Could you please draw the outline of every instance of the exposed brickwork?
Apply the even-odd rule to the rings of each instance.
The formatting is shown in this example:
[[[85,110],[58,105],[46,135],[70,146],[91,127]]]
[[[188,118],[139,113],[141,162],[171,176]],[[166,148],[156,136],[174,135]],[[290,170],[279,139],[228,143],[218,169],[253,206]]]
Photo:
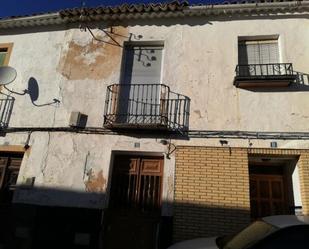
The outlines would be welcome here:
[[[302,207],[303,214],[308,215],[309,215],[309,152],[305,152],[307,153],[302,153],[299,159],[299,163],[298,165],[299,169],[300,185],[301,191]]]
[[[225,234],[239,229],[248,223],[250,219],[249,185],[248,164],[247,150],[239,148],[218,148],[196,147],[178,147],[176,154],[176,173],[174,228],[174,239],[175,241],[199,237],[205,237]]]
[[[253,155],[263,155],[294,156],[299,159],[298,163],[301,189],[301,194],[303,205],[303,213],[309,215],[309,150],[287,149],[255,148],[242,148],[208,147],[178,146],[176,153],[175,194],[174,225],[174,241],[176,241],[198,237],[206,237],[230,233],[239,229],[250,222],[249,176],[248,169],[248,156]]]
[[[271,155],[276,155],[281,156],[279,155],[294,156],[298,156],[302,153],[308,153],[309,150],[295,149],[282,149],[276,148],[278,149],[266,148],[249,148],[247,150],[249,154],[254,154]]]

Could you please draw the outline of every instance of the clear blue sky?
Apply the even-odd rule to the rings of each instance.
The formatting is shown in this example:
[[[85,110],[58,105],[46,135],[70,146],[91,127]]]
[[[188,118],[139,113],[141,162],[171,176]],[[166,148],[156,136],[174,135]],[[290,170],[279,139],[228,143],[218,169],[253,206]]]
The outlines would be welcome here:
[[[46,12],[51,11],[56,11],[64,8],[81,7],[82,0],[0,0],[1,2],[0,14],[0,18],[12,16],[23,15]],[[125,3],[131,4],[132,3],[167,2],[166,0],[159,1],[155,0],[149,1],[151,0],[126,0],[128,1],[120,0],[83,0],[86,5],[92,7],[102,5],[108,6],[112,6]],[[190,0],[190,4],[200,3],[223,2],[223,0]]]

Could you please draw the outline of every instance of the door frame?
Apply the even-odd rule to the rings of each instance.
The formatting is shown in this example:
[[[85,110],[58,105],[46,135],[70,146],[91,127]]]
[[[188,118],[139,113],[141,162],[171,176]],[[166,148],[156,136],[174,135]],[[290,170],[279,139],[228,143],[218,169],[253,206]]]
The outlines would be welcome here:
[[[160,212],[158,213],[158,217],[161,221],[162,213],[162,204],[163,196],[164,188],[163,190],[164,184],[164,171],[165,157],[163,153],[157,152],[145,152],[123,151],[113,151],[111,154],[110,166],[109,171],[109,179],[107,187],[107,197],[104,211],[103,216],[102,224],[103,226],[102,235],[103,241],[103,245],[106,245],[106,241],[107,231],[111,217],[109,216],[113,213],[110,201],[112,184],[113,184],[112,181],[115,168],[115,160],[117,156],[137,157],[141,158],[152,159],[161,159],[162,166],[162,170],[160,188],[160,199],[159,208]],[[156,239],[156,247],[157,249],[158,238],[159,240],[158,233],[159,230],[156,230],[154,235]],[[147,216],[144,217],[147,218]]]
[[[104,210],[108,209],[108,208],[110,204],[110,197],[111,191],[112,177],[114,170],[114,166],[115,158],[119,155],[135,156],[158,157],[162,157],[163,161],[162,178],[162,197],[163,195],[164,180],[165,164],[165,157],[164,153],[160,152],[156,152],[138,151],[134,151],[130,150],[126,151],[120,150],[113,150],[111,153],[109,167],[108,178],[106,192],[106,201],[104,206]]]
[[[160,201],[160,208],[162,212],[162,201],[164,182],[164,173],[165,157],[163,153],[157,152],[147,152],[127,151],[113,151],[111,155],[110,165],[109,169],[107,189],[107,201],[106,199],[105,209],[109,209],[110,207],[110,199],[112,183],[113,174],[115,169],[114,167],[115,165],[115,158],[118,156],[126,156],[131,157],[129,156],[136,157],[142,157],[151,159],[152,158],[161,158],[162,160],[162,176],[161,174],[162,179],[160,187],[161,196]]]

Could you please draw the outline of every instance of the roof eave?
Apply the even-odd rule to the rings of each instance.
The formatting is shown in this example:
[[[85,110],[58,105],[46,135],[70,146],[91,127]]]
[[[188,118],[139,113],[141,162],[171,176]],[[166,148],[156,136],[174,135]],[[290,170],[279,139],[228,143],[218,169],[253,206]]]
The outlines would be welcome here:
[[[0,29],[37,26],[52,25],[58,25],[68,23],[107,20],[116,20],[139,19],[170,18],[189,16],[197,16],[230,15],[239,14],[254,15],[273,14],[273,15],[285,13],[294,13],[309,14],[309,1],[293,1],[291,2],[255,3],[243,4],[231,4],[213,5],[191,6],[185,6],[182,10],[172,11],[144,12],[125,13],[103,14],[93,14],[85,16],[76,15],[66,16],[61,15],[60,12],[24,17],[13,18],[0,20]]]
[[[201,15],[218,15],[241,14],[257,14],[270,13],[274,14],[291,13],[305,13],[303,12],[309,13],[309,1],[294,1],[290,2],[273,2],[272,3],[268,2],[261,3],[261,2],[257,3],[237,4],[213,5],[193,6],[189,6],[187,10],[184,10],[185,14],[190,16]]]
[[[61,18],[58,12],[54,13],[51,13],[47,14],[24,17],[22,17],[12,18],[0,20],[0,29],[12,28],[27,27],[37,26],[54,25],[62,24],[67,22],[66,18]]]

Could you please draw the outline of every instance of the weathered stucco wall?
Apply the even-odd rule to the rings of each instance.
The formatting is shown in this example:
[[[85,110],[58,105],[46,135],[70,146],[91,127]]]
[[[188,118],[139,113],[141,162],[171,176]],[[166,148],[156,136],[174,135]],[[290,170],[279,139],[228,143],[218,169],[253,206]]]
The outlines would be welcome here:
[[[164,22],[163,25],[154,25],[141,20],[142,25],[134,25],[126,27],[117,26],[113,28],[114,38],[121,45],[131,37],[131,41],[164,41],[164,51],[162,71],[162,83],[169,85],[172,90],[183,94],[191,98],[190,129],[223,130],[278,131],[306,131],[309,125],[305,121],[309,116],[308,103],[307,92],[309,87],[305,85],[296,89],[292,87],[285,90],[253,91],[236,88],[232,83],[235,75],[234,71],[237,64],[237,36],[279,35],[280,58],[282,62],[292,62],[295,71],[308,74],[309,50],[308,44],[309,38],[309,20],[305,18],[265,19],[252,20],[222,20],[207,21],[200,19],[188,20],[188,24],[178,24],[177,20]],[[122,54],[122,48],[107,43],[115,43],[100,30],[93,30],[97,38],[106,42],[94,40],[88,31],[84,32],[79,29],[71,29],[64,31],[51,31],[0,36],[0,42],[14,42],[10,65],[17,69],[18,77],[10,87],[20,91],[27,88],[29,77],[35,78],[39,86],[39,95],[35,103],[42,104],[52,102],[54,97],[60,100],[61,104],[39,108],[32,105],[29,96],[16,96],[17,100],[14,108],[10,126],[48,126],[52,124],[66,126],[69,114],[73,110],[82,111],[89,115],[88,126],[102,126],[106,85],[119,83]],[[20,113],[21,108],[24,113],[31,113],[31,118],[25,119]],[[40,119],[43,110],[46,115],[44,119]]]
[[[305,18],[286,18],[274,19],[264,18],[245,20],[208,20],[193,18],[186,23],[182,20],[162,20],[155,24],[151,21],[142,21],[121,26],[115,25],[113,38],[121,45],[126,41],[164,41],[164,48],[162,72],[162,83],[170,86],[171,90],[185,95],[191,98],[190,129],[209,130],[289,131],[307,131],[309,127],[308,119],[309,111],[308,84],[284,90],[250,91],[233,87],[234,72],[237,61],[237,36],[279,35],[281,62],[292,62],[296,71],[308,74],[309,54],[309,20]],[[10,123],[10,127],[67,127],[71,111],[79,111],[88,115],[87,127],[102,127],[106,88],[109,84],[118,83],[120,78],[122,55],[122,47],[113,45],[115,42],[98,29],[92,30],[99,40],[94,40],[88,31],[83,32],[78,28],[51,30],[37,32],[3,31],[0,36],[0,43],[14,42],[14,46],[9,64],[18,70],[17,79],[7,87],[20,92],[31,86],[29,78],[34,78],[38,86],[38,95],[31,100],[29,94],[21,96],[13,95],[16,99]],[[35,188],[20,190],[15,197],[15,201],[49,205],[77,206],[96,208],[105,208],[110,176],[110,162],[113,151],[135,151],[165,154],[167,147],[159,143],[159,139],[123,136],[92,135],[68,133],[34,132],[30,140],[30,151],[25,156],[18,179],[18,183],[23,183],[27,177],[36,177]],[[164,207],[164,214],[171,214],[169,203],[173,200],[174,154],[170,159],[164,158],[164,186],[163,201],[168,204]],[[9,134],[0,138],[0,145],[23,145],[27,139],[27,133]],[[220,146],[219,139],[191,139],[172,141],[175,145],[187,145]],[[251,141],[236,139],[228,141],[230,146],[239,147],[269,147],[270,141],[258,140]],[[308,141],[278,141],[278,147],[293,148],[309,148]],[[134,147],[135,142],[141,143],[139,148]],[[60,103],[52,103],[56,98]]]
[[[120,151],[131,153],[141,153],[144,155],[164,155],[168,148],[155,139],[145,139],[141,140],[129,137],[93,135],[85,134],[53,133],[35,133],[30,140],[31,147],[30,152],[25,155],[21,169],[18,183],[23,184],[27,177],[36,177],[34,188],[22,188],[18,190],[15,196],[15,201],[19,202],[32,203],[46,205],[55,205],[77,207],[105,208],[106,206],[110,184],[111,162],[114,154]],[[173,197],[174,157],[168,160],[165,156],[164,163],[164,171],[163,186],[164,190],[162,198],[164,203],[163,207],[165,215],[170,213],[170,205]],[[137,142],[140,144],[139,148],[134,147]]]

